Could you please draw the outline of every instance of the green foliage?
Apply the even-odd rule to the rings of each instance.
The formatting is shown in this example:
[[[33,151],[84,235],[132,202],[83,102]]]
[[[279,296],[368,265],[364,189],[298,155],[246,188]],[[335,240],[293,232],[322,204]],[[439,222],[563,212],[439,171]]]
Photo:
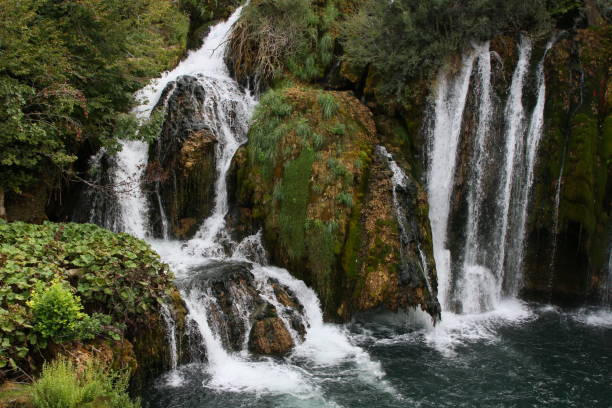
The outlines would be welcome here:
[[[253,0],[247,5],[230,38],[231,59],[233,71],[238,79],[243,82],[250,79],[262,87],[286,74],[290,76],[306,82],[321,78],[332,61],[335,37],[334,26],[340,15],[333,0],[322,2],[314,2],[310,0]]]
[[[99,319],[89,316],[82,312],[83,307],[78,296],[73,295],[73,290],[66,282],[56,281],[46,288],[40,287],[32,293],[31,300],[27,303],[31,310],[35,330],[45,339],[51,339],[57,342],[76,339],[91,339],[101,332],[101,323]]]
[[[329,170],[330,168],[331,175],[332,175],[336,178],[343,178],[348,174],[348,170],[346,168],[340,161],[333,157],[329,158],[327,163]]]
[[[278,141],[288,132],[288,127],[283,122],[283,118],[291,114],[293,110],[293,108],[281,91],[276,91],[272,90],[267,92],[262,96],[253,116],[251,127],[249,134],[249,150],[251,160],[265,165],[264,170],[269,175],[271,171],[272,158],[276,150]]]
[[[382,80],[377,83],[378,90],[384,94],[401,97],[410,91],[406,85],[411,81],[431,78],[446,59],[470,46],[473,41],[486,41],[499,34],[526,31],[536,34],[548,31],[551,26],[551,19],[544,0],[525,1],[521,0],[407,0],[385,1],[369,0],[358,13],[343,25],[342,32],[347,61],[355,67],[364,67],[370,63]]]
[[[37,408],[134,408],[140,407],[139,401],[132,401],[128,394],[129,373],[111,370],[95,360],[88,361],[86,365],[78,370],[73,362],[65,358],[61,358],[44,365],[41,377],[32,384],[31,389],[33,406]]]
[[[346,125],[343,123],[336,123],[331,126],[330,131],[333,134],[340,136],[344,135],[346,132]]]
[[[280,231],[280,238],[286,247],[288,255],[293,259],[299,259],[303,254],[305,242],[304,229],[309,198],[309,191],[310,177],[314,160],[314,152],[306,148],[296,159],[288,163],[285,169],[281,189],[282,200],[279,217]]]
[[[188,24],[186,17],[179,13],[177,4],[162,0],[137,0],[126,2],[111,0],[83,1],[19,0],[2,0],[0,6],[0,98],[0,188],[16,190],[30,182],[40,179],[41,174],[49,175],[69,171],[81,144],[88,138],[95,143],[116,147],[116,139],[121,132],[114,134],[121,121],[120,112],[127,112],[133,103],[133,93],[144,85],[148,79],[174,64],[183,52]]]
[[[157,310],[158,304],[166,298],[172,285],[172,276],[168,269],[146,243],[126,234],[115,234],[91,224],[62,224],[46,223],[42,225],[19,223],[8,223],[0,221],[0,368],[15,364],[27,357],[29,353],[46,347],[47,339],[62,341],[77,338],[86,340],[91,338],[100,330],[100,326],[112,323],[119,330],[127,325],[146,324],[147,314]],[[70,290],[61,282],[70,282],[72,286]],[[81,301],[84,308],[82,313],[77,298]],[[66,334],[61,333],[62,326],[68,330]],[[68,310],[57,310],[60,304]],[[113,317],[111,323],[103,314]],[[91,316],[83,316],[86,311]]]
[[[353,198],[352,194],[345,192],[341,192],[338,196],[338,201],[342,204],[350,208],[351,207],[353,206]]]
[[[120,149],[120,145],[116,142],[119,140],[139,140],[151,143],[159,137],[164,122],[165,116],[164,110],[155,110],[146,120],[138,119],[134,114],[128,113],[122,113],[117,115],[115,129],[111,139],[103,139],[105,143],[107,152],[111,153],[115,153]]]
[[[327,120],[332,118],[337,112],[339,108],[339,106],[335,99],[333,95],[329,93],[322,93],[318,95],[317,100],[320,107],[323,118]]]

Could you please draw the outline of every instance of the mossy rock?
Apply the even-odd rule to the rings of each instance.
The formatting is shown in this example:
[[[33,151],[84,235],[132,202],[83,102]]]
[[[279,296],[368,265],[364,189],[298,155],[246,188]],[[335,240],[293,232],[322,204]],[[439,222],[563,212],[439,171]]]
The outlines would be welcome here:
[[[245,152],[238,155],[244,161],[238,170],[235,193],[242,224],[263,227],[266,245],[270,250],[273,262],[284,266],[316,290],[321,300],[327,317],[334,320],[347,320],[353,312],[382,306],[394,310],[418,305],[435,314],[431,307],[432,295],[417,295],[417,285],[421,290],[426,285],[401,283],[400,274],[400,242],[393,204],[391,173],[386,163],[374,150],[379,140],[371,111],[349,93],[324,91],[305,87],[293,87],[268,92],[263,96],[254,116]]]
[[[611,84],[609,73],[609,63],[612,58],[611,30],[608,25],[580,30],[561,37],[550,51],[546,63],[547,97],[545,117],[545,133],[540,146],[540,156],[535,177],[533,208],[530,212],[525,281],[525,293],[530,297],[574,304],[583,304],[585,300],[596,301],[604,287],[610,246],[612,187],[612,117],[610,113]],[[555,196],[561,172],[560,206],[555,210]],[[541,262],[544,253],[548,262]]]

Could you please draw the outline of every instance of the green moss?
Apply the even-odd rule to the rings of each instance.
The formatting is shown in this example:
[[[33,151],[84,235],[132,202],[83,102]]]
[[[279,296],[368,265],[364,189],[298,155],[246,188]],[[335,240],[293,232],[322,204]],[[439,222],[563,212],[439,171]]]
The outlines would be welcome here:
[[[281,117],[273,113],[269,106],[259,106],[250,132],[246,176],[252,180],[253,214],[263,218],[265,226],[265,236],[275,260],[309,283],[318,293],[327,312],[335,313],[345,290],[353,290],[359,268],[355,264],[361,243],[360,218],[363,194],[356,191],[362,188],[370,160],[369,153],[372,149],[374,127],[368,111],[360,106],[358,100],[346,93],[324,91],[301,87],[270,91],[292,107],[291,112]],[[271,101],[267,97],[263,99],[263,105],[268,105]],[[354,166],[355,161],[360,161],[360,167]]]
[[[315,220],[308,223],[306,240],[308,245],[308,260],[313,272],[317,287],[324,302],[328,304],[334,301],[334,293],[336,289],[333,280],[333,276],[335,260],[335,250],[338,234],[338,225],[334,222],[323,222],[319,220]]]
[[[290,258],[295,259],[299,259],[303,255],[305,243],[304,232],[306,217],[306,212],[309,201],[309,186],[312,167],[314,160],[314,151],[306,149],[297,157],[298,158],[286,164],[280,189],[280,194],[283,198],[281,201],[279,219],[281,241],[285,247]]]
[[[594,173],[597,133],[597,126],[596,121],[584,114],[578,114],[574,119],[569,150],[571,154],[568,160],[565,178],[566,178],[563,195],[563,204],[560,210],[563,218],[580,223],[589,235],[594,231],[596,221],[594,208],[595,196],[595,184]]]

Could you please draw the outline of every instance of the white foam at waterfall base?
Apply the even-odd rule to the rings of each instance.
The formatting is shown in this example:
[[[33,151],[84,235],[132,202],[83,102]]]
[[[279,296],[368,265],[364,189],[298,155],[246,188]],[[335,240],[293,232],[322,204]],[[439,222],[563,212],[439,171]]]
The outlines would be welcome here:
[[[469,342],[495,342],[498,338],[497,329],[502,326],[519,325],[531,319],[535,316],[525,303],[514,299],[507,299],[498,303],[495,309],[481,313],[467,314],[457,314],[449,312],[442,312],[442,321],[425,334],[425,339],[428,344],[446,356],[455,356],[458,347]]]
[[[431,321],[431,316],[419,309],[410,311],[407,325],[410,332],[376,340],[377,344],[389,344],[423,342],[448,358],[456,357],[459,349],[472,343],[494,343],[499,339],[498,328],[524,324],[535,318],[536,314],[523,302],[513,299],[509,299],[499,302],[495,309],[486,312],[469,314],[458,314],[447,311],[443,311],[439,322],[434,326]]]
[[[195,321],[206,346],[208,361],[204,369],[211,376],[203,385],[208,388],[227,392],[285,393],[305,398],[318,394],[316,386],[312,385],[306,377],[306,373],[296,367],[284,364],[280,364],[272,360],[264,361],[251,361],[236,354],[231,353],[225,350],[221,341],[209,325],[208,312],[213,298],[207,294],[194,290],[189,293],[184,294],[184,300],[190,312],[189,317]]]
[[[612,328],[612,310],[608,309],[583,309],[572,316],[574,320],[589,326],[592,326],[606,328]]]

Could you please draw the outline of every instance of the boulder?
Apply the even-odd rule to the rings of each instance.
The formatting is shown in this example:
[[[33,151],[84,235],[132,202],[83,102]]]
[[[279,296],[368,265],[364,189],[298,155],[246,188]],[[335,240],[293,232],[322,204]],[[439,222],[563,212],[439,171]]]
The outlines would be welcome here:
[[[159,138],[150,147],[146,178],[151,214],[151,224],[154,234],[162,237],[164,226],[163,214],[167,221],[167,230],[169,237],[184,239],[193,236],[202,220],[209,216],[214,205],[214,187],[217,174],[215,155],[216,137],[204,120],[204,103],[206,96],[206,90],[194,76],[183,76],[166,86],[155,111],[163,109],[164,120]]]
[[[393,201],[392,174],[386,161],[377,155],[375,148],[380,142],[371,111],[348,92],[335,92],[296,87],[269,91],[262,97],[253,119],[247,146],[238,153],[232,183],[235,201],[232,216],[235,231],[249,234],[261,229],[272,263],[283,266],[317,292],[327,319],[341,321],[349,320],[352,313],[382,307],[393,310],[418,306],[427,311],[436,319],[439,315],[436,288],[436,274],[434,265],[425,191],[414,178],[401,194],[410,231],[408,239],[402,242]],[[424,251],[430,265],[431,291],[424,279],[418,247]]]
[[[217,261],[194,267],[187,278],[179,283],[189,298],[194,298],[201,304],[207,304],[208,323],[213,331],[221,340],[226,349],[238,352],[247,348],[255,354],[276,356],[283,355],[291,351],[296,344],[292,332],[303,339],[305,328],[302,322],[303,307],[291,291],[272,278],[264,282],[257,281],[251,271],[252,265],[246,262],[226,261]],[[196,339],[190,342],[200,348],[203,339]],[[268,302],[271,291],[276,299],[275,304]],[[287,327],[283,321],[288,322],[291,327]]]

